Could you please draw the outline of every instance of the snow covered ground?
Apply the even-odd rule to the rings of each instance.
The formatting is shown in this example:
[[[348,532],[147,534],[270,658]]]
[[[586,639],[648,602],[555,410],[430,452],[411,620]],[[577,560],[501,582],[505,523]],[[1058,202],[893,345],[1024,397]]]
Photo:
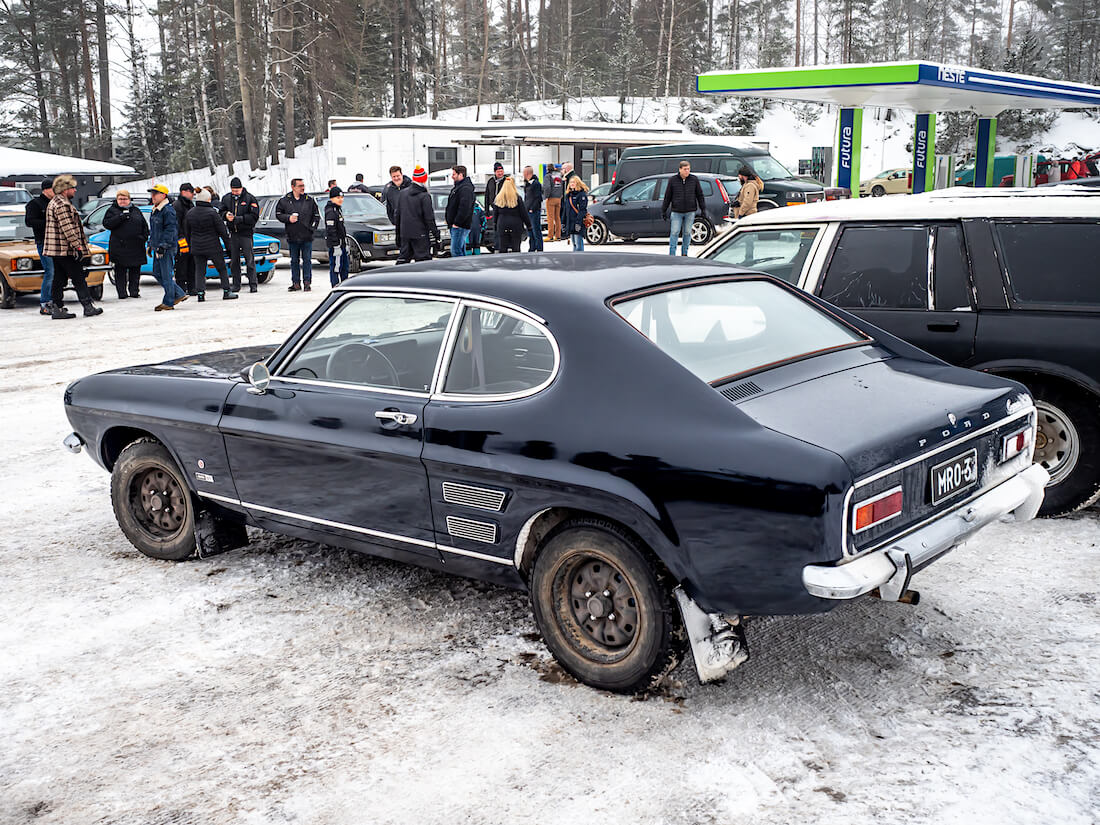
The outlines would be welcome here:
[[[206,350],[282,339],[326,293],[286,293],[287,271],[282,269],[256,294],[153,314],[157,288],[146,282],[142,301],[105,300],[103,316],[53,324],[27,303],[3,315],[0,398],[5,530],[0,545],[0,822],[117,825],[551,823],[894,823],[1094,823],[1100,806],[1100,621],[1100,512],[1065,520],[994,526],[916,578],[924,600],[916,607],[860,599],[821,617],[763,619],[747,625],[754,657],[723,685],[699,687],[688,662],[661,694],[642,701],[595,692],[561,674],[537,636],[525,594],[259,532],[249,548],[210,559],[176,564],[145,559],[121,535],[111,512],[107,474],[89,459],[62,450],[64,386],[89,372]]]

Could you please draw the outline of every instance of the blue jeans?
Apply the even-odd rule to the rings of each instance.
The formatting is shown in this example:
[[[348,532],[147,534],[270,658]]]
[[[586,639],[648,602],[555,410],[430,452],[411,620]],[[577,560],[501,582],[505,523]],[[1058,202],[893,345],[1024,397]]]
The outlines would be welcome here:
[[[671,228],[669,242],[669,255],[676,255],[677,236],[682,236],[681,255],[686,256],[690,245],[691,228],[694,222],[695,212],[671,212]]]
[[[51,298],[51,290],[54,273],[54,267],[52,257],[44,256],[42,244],[36,244],[39,257],[42,267],[44,271],[40,296],[40,304],[44,305],[50,302]]]
[[[531,222],[531,228],[529,231],[529,251],[544,251],[541,227],[541,209],[536,210],[528,210],[528,214]]]
[[[573,246],[573,251],[584,251],[584,233],[575,233],[570,235]]]
[[[467,241],[470,235],[470,229],[455,228],[453,225],[450,229],[450,249],[452,257],[464,256],[468,254],[466,249]]]
[[[304,280],[305,285],[311,284],[312,274],[312,240],[299,242],[288,240],[292,285],[299,285]]]
[[[178,299],[187,293],[176,282],[174,269],[175,265],[174,256],[170,253],[166,253],[158,257],[154,251],[152,268],[154,276],[164,289],[164,296],[161,303],[166,306],[172,306]]]
[[[339,282],[347,279],[349,272],[349,258],[346,246],[339,247],[328,247],[329,268],[330,278],[330,285],[334,287],[338,285]]]

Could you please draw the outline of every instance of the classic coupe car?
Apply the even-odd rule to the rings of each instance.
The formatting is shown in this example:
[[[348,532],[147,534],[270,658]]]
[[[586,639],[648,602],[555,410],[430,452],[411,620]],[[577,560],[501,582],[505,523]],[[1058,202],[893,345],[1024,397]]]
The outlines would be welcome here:
[[[1029,520],[1041,503],[1047,472],[1031,463],[1036,411],[1025,389],[1013,381],[953,367],[785,283],[757,273],[676,256],[556,254],[469,257],[402,267],[343,282],[281,346],[224,351],[88,376],[69,385],[63,401],[74,431],[64,441],[110,470],[113,508],[123,532],[142,553],[160,560],[204,556],[247,543],[246,525],[527,589],[542,638],[562,666],[583,683],[615,692],[645,691],[671,670],[689,643],[702,681],[717,679],[748,657],[740,622],[743,615],[817,613],[864,594],[912,603],[911,577],[986,524],[1010,514]]]
[[[23,208],[16,210],[0,211],[0,308],[7,309],[15,308],[17,295],[40,295],[44,272],[31,229],[24,224],[25,213]],[[109,272],[107,250],[95,245],[89,247],[90,258],[86,260],[85,271],[86,279],[92,298],[97,301],[102,299],[104,277]],[[73,290],[71,283],[67,288]]]

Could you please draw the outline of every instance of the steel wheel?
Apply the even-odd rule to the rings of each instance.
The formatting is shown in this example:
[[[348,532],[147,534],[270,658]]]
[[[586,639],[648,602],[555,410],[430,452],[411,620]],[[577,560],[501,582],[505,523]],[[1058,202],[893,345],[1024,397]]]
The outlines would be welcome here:
[[[1080,439],[1072,421],[1062,410],[1045,400],[1036,400],[1038,424],[1034,457],[1034,462],[1042,465],[1050,475],[1050,485],[1055,485],[1063,481],[1075,469],[1080,453]]]
[[[135,518],[144,529],[160,538],[171,538],[177,534],[186,520],[187,508],[184,492],[175,479],[160,467],[153,467],[135,474],[130,483],[130,504]]]
[[[151,439],[142,439],[127,446],[120,454],[112,470],[111,497],[117,521],[127,538],[145,555],[163,560],[183,560],[195,551],[195,513],[190,491],[172,456],[162,444]]]
[[[600,650],[601,655],[611,660],[618,660],[627,653],[636,636],[639,620],[636,597],[630,582],[614,564],[601,556],[579,556],[560,568],[554,583],[556,616],[559,621],[572,625],[572,630],[580,634]]]

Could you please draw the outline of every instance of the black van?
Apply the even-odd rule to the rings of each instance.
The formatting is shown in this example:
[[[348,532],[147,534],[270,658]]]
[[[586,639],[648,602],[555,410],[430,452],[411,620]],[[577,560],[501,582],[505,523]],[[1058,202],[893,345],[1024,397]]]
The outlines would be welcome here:
[[[765,151],[754,147],[739,147],[716,144],[690,143],[627,148],[622,151],[613,180],[612,192],[639,178],[660,174],[671,174],[677,171],[679,161],[690,160],[692,173],[709,173],[725,177],[735,177],[743,165],[748,165],[763,181],[764,187],[759,203],[759,210],[809,203],[825,200],[825,190],[818,182],[796,177]]]

